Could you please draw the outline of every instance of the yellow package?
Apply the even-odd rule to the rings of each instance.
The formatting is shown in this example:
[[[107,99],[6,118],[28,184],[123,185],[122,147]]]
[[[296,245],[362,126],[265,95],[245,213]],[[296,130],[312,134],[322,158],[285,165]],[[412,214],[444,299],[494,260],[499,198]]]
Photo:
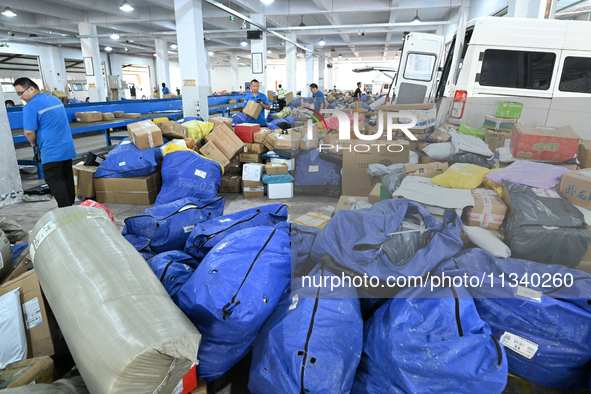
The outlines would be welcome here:
[[[465,189],[475,189],[483,183],[485,175],[491,171],[486,168],[472,164],[462,163],[455,163],[442,174],[432,178],[432,183],[438,185],[450,188]]]
[[[502,193],[503,187],[485,177],[484,179],[484,183],[486,187],[492,190],[496,191],[496,192],[501,198],[503,197]],[[490,172],[502,170],[502,168],[498,168],[496,169],[492,169]]]
[[[197,141],[203,140],[214,128],[214,124],[209,122],[205,122],[194,120],[182,124],[188,128],[188,137],[193,139]]]

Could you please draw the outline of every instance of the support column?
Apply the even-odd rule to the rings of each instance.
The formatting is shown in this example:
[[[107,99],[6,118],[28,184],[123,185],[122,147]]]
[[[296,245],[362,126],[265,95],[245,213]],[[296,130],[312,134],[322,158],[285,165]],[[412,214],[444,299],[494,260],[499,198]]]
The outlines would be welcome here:
[[[46,89],[51,90],[59,90],[65,92],[67,95],[67,80],[64,60],[61,55],[61,52],[59,47],[52,46],[48,48],[47,52],[41,50],[41,54],[39,57],[40,68],[42,79],[46,85]]]
[[[198,0],[174,0],[176,25],[178,31],[183,33],[177,35],[180,70],[183,83],[182,99],[184,116],[200,116],[205,120],[209,119],[208,96],[209,89],[206,63],[202,61],[207,55],[204,43],[202,2]]]
[[[334,79],[334,63],[333,66],[327,69],[326,88],[330,90],[333,89],[334,84],[335,86]]]
[[[285,88],[286,92],[293,92],[295,95],[296,89],[296,83],[297,61],[297,47],[293,44],[287,41],[285,42],[286,52],[286,79]],[[295,42],[297,42],[296,33],[288,33],[286,37]]]
[[[261,40],[251,40],[251,56],[255,53],[262,53],[262,58],[263,74],[254,74],[253,72],[253,77],[260,82],[260,92],[265,95],[266,95],[268,87],[267,80],[267,73],[266,69],[267,63],[267,48],[266,33],[263,31]],[[263,15],[255,14],[251,15],[251,19],[255,22],[264,26],[266,26],[266,17]],[[252,63],[253,57],[251,57],[251,65]]]
[[[306,55],[305,54],[306,60],[306,85],[309,86],[310,84],[315,82],[314,73],[314,59],[313,54],[314,46],[310,44],[307,48]]]
[[[207,59],[206,64],[207,78],[209,90],[208,91],[208,95],[211,95],[213,91],[211,82],[212,78],[211,73],[212,75],[211,62],[211,58],[209,54],[209,51],[207,51]]]
[[[157,84],[161,91],[161,84],[164,82],[169,89],[171,89],[172,94],[172,89],[170,86],[170,73],[169,69],[168,46],[167,41],[163,39],[155,39],[156,64],[156,68]]]
[[[0,146],[2,146],[2,154],[0,154],[0,207],[19,202],[22,198],[23,192],[20,174],[11,131],[5,106],[3,104],[0,108]],[[0,102],[4,103],[5,101],[3,93],[0,88]]]
[[[239,87],[240,87],[239,78],[238,58],[236,54],[231,52],[230,57],[230,75],[231,91],[238,91]]]
[[[324,57],[324,53],[321,53],[321,57],[319,57],[318,62],[318,74],[319,72],[318,79],[318,86],[320,91],[324,93],[325,87],[325,79],[324,81],[325,76],[325,72],[326,62]]]
[[[89,97],[91,102],[105,101],[107,96],[102,71],[102,64],[98,38],[80,38],[81,44],[83,59],[90,58],[91,60],[94,75],[90,76],[85,76],[89,87],[88,91]],[[96,25],[84,22],[79,22],[78,25],[80,35],[96,35],[97,33]]]

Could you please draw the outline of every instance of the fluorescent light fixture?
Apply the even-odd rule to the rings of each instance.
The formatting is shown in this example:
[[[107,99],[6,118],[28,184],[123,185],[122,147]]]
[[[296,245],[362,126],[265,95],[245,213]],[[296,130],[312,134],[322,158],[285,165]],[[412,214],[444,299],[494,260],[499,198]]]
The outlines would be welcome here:
[[[126,0],[124,0],[122,4],[120,5],[119,9],[125,12],[130,12],[134,10],[134,7]]]
[[[174,44],[174,43],[170,45],[170,48],[173,49],[177,49],[178,48],[177,44]]]
[[[339,54],[338,57],[339,59],[343,57],[342,54]]]
[[[111,35],[110,34],[110,38],[114,40],[117,40],[121,37],[113,31]]]
[[[350,60],[347,58],[344,60],[347,62]]]
[[[322,36],[318,43],[319,45],[324,46],[326,43],[324,39],[323,38]]]
[[[301,27],[305,27],[306,25],[304,23],[303,19],[303,15],[301,15],[301,22],[299,26]]]
[[[267,54],[272,54],[272,52],[269,48],[267,51]]]
[[[155,57],[159,56],[155,53],[152,55]]]
[[[14,17],[18,15],[11,9],[12,8],[7,7],[2,11],[2,13],[1,14],[8,17]]]
[[[270,4],[274,2],[274,0],[260,0],[263,4],[267,5]]]
[[[244,47],[248,46],[248,44],[246,40],[244,39],[243,39],[240,44],[240,45]]]
[[[125,45],[124,50],[125,52],[129,52],[128,46],[127,48]]]
[[[212,51],[208,51],[208,55],[211,56],[215,55],[214,54],[214,52]]]
[[[108,46],[106,48],[105,46],[105,51],[112,51],[112,48]]]
[[[419,16],[418,15],[418,9],[416,12],[416,16],[412,19],[411,24],[417,24],[422,22]]]

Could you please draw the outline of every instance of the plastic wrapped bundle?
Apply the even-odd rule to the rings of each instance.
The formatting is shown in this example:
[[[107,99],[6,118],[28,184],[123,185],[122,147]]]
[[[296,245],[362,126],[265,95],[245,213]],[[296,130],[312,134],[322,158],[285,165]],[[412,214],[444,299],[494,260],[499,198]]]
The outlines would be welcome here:
[[[72,355],[90,392],[94,394],[170,393],[197,360],[201,335],[192,323],[174,304],[150,268],[130,243],[124,239],[105,211],[86,207],[68,207],[53,210],[42,217],[30,235],[30,254],[43,290],[60,326]]]
[[[8,271],[12,268],[13,264],[13,253],[10,242],[9,242],[8,238],[4,232],[0,229],[0,280],[4,276],[8,274]]]

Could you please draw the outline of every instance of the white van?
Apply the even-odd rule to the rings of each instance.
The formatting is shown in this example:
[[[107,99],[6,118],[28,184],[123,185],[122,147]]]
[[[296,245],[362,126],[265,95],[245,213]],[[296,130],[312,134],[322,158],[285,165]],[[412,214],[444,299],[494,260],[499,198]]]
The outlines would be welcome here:
[[[449,114],[449,123],[464,123],[476,127],[482,126],[485,115],[492,114],[495,103],[499,99],[519,102],[525,104],[520,122],[528,124],[555,126],[571,125],[583,139],[591,139],[591,23],[580,21],[485,17],[473,20],[466,25],[463,20],[459,23],[458,32],[451,42],[444,61],[444,44],[441,36],[423,33],[411,33],[406,36],[394,89],[396,103],[417,102],[417,97],[422,97],[424,101],[443,98],[438,115],[438,123],[444,122]]]

